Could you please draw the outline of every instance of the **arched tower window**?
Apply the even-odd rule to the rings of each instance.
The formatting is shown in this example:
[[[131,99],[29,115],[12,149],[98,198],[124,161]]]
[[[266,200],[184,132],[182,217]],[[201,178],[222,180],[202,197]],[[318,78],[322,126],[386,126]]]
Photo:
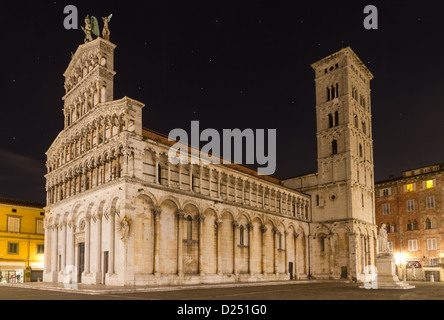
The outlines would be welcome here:
[[[333,140],[332,143],[332,155],[334,155],[338,154],[338,144],[337,140]]]
[[[186,227],[187,233],[187,240],[192,240],[192,217],[190,216],[188,216],[186,221],[187,225],[187,229]]]
[[[156,173],[158,173],[157,177],[158,181],[158,184],[162,184],[162,167],[159,163],[157,170],[158,168],[158,172]]]

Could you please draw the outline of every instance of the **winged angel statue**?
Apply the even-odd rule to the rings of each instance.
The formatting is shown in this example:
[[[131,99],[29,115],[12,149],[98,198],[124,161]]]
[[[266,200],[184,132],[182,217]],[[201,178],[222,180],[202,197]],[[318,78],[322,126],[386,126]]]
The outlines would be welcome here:
[[[82,26],[82,30],[83,30],[85,34],[85,38],[84,42],[86,43],[92,41],[93,39],[93,35],[97,36],[95,37],[100,37],[99,23],[98,22],[97,18],[93,16],[89,17],[89,14],[85,19],[85,27]],[[112,13],[111,15],[105,18],[103,18],[104,24],[103,34],[104,38],[105,39],[109,41],[110,34],[109,27],[108,23],[109,23],[112,17]]]

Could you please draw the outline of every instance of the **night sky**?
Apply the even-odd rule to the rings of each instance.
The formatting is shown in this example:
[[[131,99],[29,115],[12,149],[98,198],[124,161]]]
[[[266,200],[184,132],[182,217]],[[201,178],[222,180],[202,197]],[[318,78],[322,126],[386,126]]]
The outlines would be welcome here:
[[[191,120],[200,120],[200,128],[229,129],[277,129],[277,178],[287,178],[317,171],[314,75],[311,64],[341,49],[342,43],[352,48],[376,77],[371,83],[375,171],[376,181],[385,180],[391,175],[399,176],[403,170],[444,162],[443,134],[444,50],[444,20],[436,2],[400,1],[369,2],[357,1],[210,1],[182,1],[157,0],[140,2],[126,1],[0,1],[1,68],[0,161],[0,196],[40,202],[45,202],[45,153],[63,127],[63,73],[69,64],[71,55],[84,40],[83,30],[66,30],[63,26],[65,6],[71,4],[78,6],[80,25],[87,14],[96,16],[102,25],[101,17],[114,14],[110,24],[112,42],[116,44],[114,98],[130,97],[146,104],[143,114],[143,126],[167,135],[172,129],[181,128],[190,131]],[[367,30],[363,28],[364,6],[374,4],[379,10],[379,30]]]

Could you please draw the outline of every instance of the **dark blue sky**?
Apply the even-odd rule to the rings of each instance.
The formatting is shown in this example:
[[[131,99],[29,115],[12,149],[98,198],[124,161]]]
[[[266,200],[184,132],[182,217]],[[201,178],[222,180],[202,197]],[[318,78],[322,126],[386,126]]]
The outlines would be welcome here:
[[[365,1],[178,1],[137,1],[42,1],[0,2],[0,35],[2,42],[0,141],[0,196],[44,202],[45,153],[63,126],[63,75],[72,54],[83,41],[83,31],[63,29],[64,7],[70,3],[78,6],[81,22],[87,13],[99,17],[113,13],[111,24],[111,41],[117,45],[115,53],[115,99],[127,96],[145,103],[142,125],[165,134],[176,128],[190,129],[191,120],[199,120],[201,128],[277,129],[277,178],[285,178],[316,171],[316,136],[314,74],[310,64],[339,50],[342,42],[353,49],[376,77],[372,82],[372,100],[375,173],[376,180],[385,180],[391,173],[398,177],[402,170],[444,162],[444,146],[442,138],[444,72],[444,24],[441,11],[434,2],[393,1],[371,2],[379,9],[379,30],[366,31],[363,26]]]

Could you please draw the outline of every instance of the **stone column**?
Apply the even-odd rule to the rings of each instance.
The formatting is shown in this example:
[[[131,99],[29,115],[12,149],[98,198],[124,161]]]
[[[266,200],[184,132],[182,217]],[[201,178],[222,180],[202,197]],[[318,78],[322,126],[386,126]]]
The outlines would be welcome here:
[[[205,275],[204,271],[203,260],[203,250],[205,237],[204,234],[204,222],[205,218],[203,214],[198,216],[199,226],[199,233],[198,237],[199,241],[198,246],[198,271],[201,276]]]
[[[215,227],[217,234],[217,274],[221,275],[222,274],[222,270],[221,266],[222,262],[221,251],[221,230],[222,220],[216,220],[215,225]]]
[[[178,252],[177,259],[178,259],[177,264],[177,272],[179,276],[183,276],[183,220],[185,213],[182,211],[178,211],[177,215],[178,227],[178,249],[177,254]]]
[[[358,267],[357,252],[358,245],[357,242],[357,234],[353,232],[349,232],[349,264],[350,268],[349,277],[352,280],[357,280]]]
[[[45,233],[44,252],[44,263],[45,273],[50,272],[52,263],[51,264],[52,252],[52,237],[51,226],[46,225],[47,224],[47,220],[45,218]]]
[[[108,274],[110,275],[114,274],[115,269],[114,271],[115,249],[115,218],[116,212],[112,209],[109,216],[110,221],[109,226],[110,227],[109,234],[109,259]]]
[[[249,225],[248,223],[248,252],[249,256],[248,265],[248,272],[251,276],[253,274],[253,270],[252,272],[253,266],[252,267],[253,258],[253,248],[252,243],[253,245],[253,238],[254,226],[251,222]]]
[[[261,270],[262,274],[265,274],[265,239],[267,228],[268,227],[262,226],[261,229],[262,236],[261,237],[261,251],[262,249],[261,256]]]
[[[96,264],[96,275],[95,280],[96,278],[96,283],[101,283],[102,275],[102,265],[101,261],[102,251],[102,215],[97,213],[96,218],[96,225],[97,223],[96,230],[96,236],[97,234],[96,243],[96,258],[95,256]]]
[[[67,238],[67,226],[66,222],[62,222],[61,224],[62,232],[62,248],[61,267],[59,271],[59,272],[64,273],[66,264],[66,256]]]
[[[299,280],[299,271],[298,264],[297,247],[297,240],[299,236],[297,233],[294,233],[294,239],[293,237],[294,243],[294,271],[295,279],[298,280]]]
[[[160,218],[161,212],[162,212],[160,207],[157,207],[153,209],[155,227],[154,234],[154,274],[159,276],[160,272],[160,258],[159,254],[160,234]]]
[[[330,234],[328,238],[329,238],[329,269],[330,277],[333,277],[334,275],[334,263],[335,259],[334,258],[334,235],[332,234]]]
[[[285,248],[284,246],[285,254],[285,274],[287,275],[289,274],[288,257],[288,249],[287,251],[288,245],[287,240],[288,236],[288,232],[286,231],[284,231],[284,240]]]
[[[85,229],[85,258],[84,273],[86,274],[90,273],[90,242],[91,244],[90,237],[90,224],[91,218],[90,216],[86,216],[85,219],[86,224]]]
[[[234,221],[233,224],[233,272],[235,275],[239,274],[238,269],[238,252],[237,248],[239,240],[239,236],[238,238],[239,232],[239,223],[236,221]]]
[[[56,274],[58,270],[57,266],[58,258],[58,225],[56,224],[54,224],[52,228],[52,234],[51,238],[52,242],[51,254],[52,252],[51,263],[51,270],[54,275]]]
[[[273,243],[274,249],[274,258],[273,267],[275,275],[278,275],[278,265],[277,267],[278,259],[278,254],[279,250],[278,245],[278,239],[280,235],[279,230],[276,228],[274,228],[273,231],[274,245]]]
[[[218,193],[218,197],[220,200],[221,196],[221,172],[219,171],[217,171],[217,177]]]

